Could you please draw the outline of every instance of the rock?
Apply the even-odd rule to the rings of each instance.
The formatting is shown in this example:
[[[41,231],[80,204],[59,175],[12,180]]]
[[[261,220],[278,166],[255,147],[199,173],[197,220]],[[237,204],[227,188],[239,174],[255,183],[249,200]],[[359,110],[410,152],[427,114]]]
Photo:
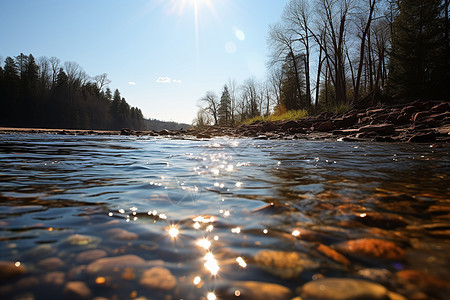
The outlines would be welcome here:
[[[46,273],[42,278],[42,283],[46,284],[55,285],[63,285],[65,281],[65,273],[63,272],[48,272],[50,273]]]
[[[73,282],[68,282],[65,287],[63,293],[65,299],[71,299],[75,300],[82,299],[90,299],[92,295],[92,293],[88,286],[83,282],[79,281],[71,281]]]
[[[335,125],[329,120],[328,121],[315,123],[313,126],[313,130],[315,131],[324,132],[328,132],[332,131],[336,129]]]
[[[323,244],[319,244],[317,247],[317,250],[321,252],[327,256],[328,257],[339,263],[346,265],[350,265],[350,261],[345,257],[344,256],[333,249]]]
[[[247,281],[235,281],[217,287],[216,290],[216,294],[218,299],[254,299],[277,300],[286,300],[291,299],[291,290],[284,286],[277,284],[263,282]]]
[[[413,106],[409,105],[411,106],[406,106],[401,110],[401,114],[406,115],[410,117],[413,113],[417,112],[417,108]]]
[[[285,279],[289,278],[293,278],[297,276],[305,269],[310,269],[318,267],[319,265],[317,262],[309,258],[306,254],[303,253],[293,252],[275,251],[267,250],[261,250],[254,256],[254,260],[260,267],[268,272]]]
[[[450,106],[448,102],[443,102],[436,105],[431,108],[431,111],[435,113],[443,113],[449,111],[450,111]]]
[[[95,245],[99,243],[101,239],[97,237],[90,236],[78,234],[74,234],[74,235],[69,236],[65,241],[72,245],[86,246],[90,245],[89,246]]]
[[[302,300],[315,300],[319,299],[328,300],[385,300],[389,299],[388,294],[388,290],[383,286],[379,284],[364,280],[357,279],[337,278],[328,278],[315,281],[311,281],[302,286],[301,292]]]
[[[146,261],[140,257],[133,255],[122,255],[124,256],[111,257],[107,257],[101,258],[95,261],[88,265],[86,271],[90,274],[107,274],[113,272],[122,272],[127,268],[137,268],[135,269],[144,268],[153,265],[158,265],[164,263],[161,261]]]
[[[112,271],[115,269],[123,269],[127,267],[137,267],[145,265],[146,261],[143,259],[135,255],[124,255],[122,256],[101,258],[89,264],[87,268],[87,272],[91,274],[96,273],[106,273]]]
[[[336,249],[344,254],[361,256],[365,256],[373,258],[385,259],[392,260],[403,260],[405,253],[405,251],[393,243],[392,242],[378,239],[368,238],[363,239],[352,240],[340,243],[336,245]]]
[[[16,285],[16,289],[20,290],[25,289],[29,289],[39,285],[39,280],[37,277],[31,276],[33,277],[29,277],[23,278],[17,281]]]
[[[281,129],[284,131],[288,131],[289,129],[298,128],[302,128],[302,127],[298,122],[294,121],[288,121],[282,124],[281,125]]]
[[[55,270],[60,268],[64,266],[65,264],[60,258],[56,257],[50,257],[52,258],[47,258],[40,261],[37,264],[38,267],[47,270]]]
[[[278,127],[272,122],[267,122],[263,124],[262,129],[263,132],[270,132],[277,131],[278,129]]]
[[[431,131],[427,132],[420,132],[415,134],[408,139],[408,142],[422,143],[423,142],[432,142],[436,141],[436,136],[437,136],[435,131]]]
[[[114,228],[109,230],[108,230],[105,232],[109,237],[113,239],[124,240],[136,240],[138,237],[139,236],[135,233],[130,232],[126,230],[119,228]]]
[[[134,131],[128,128],[122,128],[120,134],[123,135],[130,135],[134,134]]]
[[[79,263],[84,263],[91,262],[98,259],[106,256],[107,255],[106,251],[98,249],[94,249],[96,250],[90,250],[79,253],[76,257],[76,261]]]
[[[393,133],[395,129],[393,124],[382,123],[384,124],[371,125],[367,125],[360,128],[359,127],[359,132],[375,132],[381,134],[391,134]]]
[[[174,277],[168,269],[161,267],[154,267],[144,272],[140,280],[140,284],[150,289],[154,289],[171,290],[176,286],[177,282],[176,278]]]
[[[447,296],[450,291],[450,282],[441,279],[435,276],[424,273],[419,271],[413,270],[403,270],[396,273],[396,274],[401,280],[405,280],[415,285],[420,287],[422,289],[430,291],[431,290],[441,290],[439,291],[447,290]]]
[[[25,267],[21,264],[15,262],[5,261],[0,261],[0,280],[7,280],[22,275],[26,273],[26,271]]]
[[[407,222],[400,216],[395,214],[391,214],[374,212],[367,212],[356,215],[358,221],[363,224],[367,226],[371,226],[386,229],[394,229],[406,226]]]
[[[362,269],[358,271],[359,275],[376,282],[384,284],[390,284],[392,280],[392,274],[389,270],[385,269],[367,268],[366,269]]]

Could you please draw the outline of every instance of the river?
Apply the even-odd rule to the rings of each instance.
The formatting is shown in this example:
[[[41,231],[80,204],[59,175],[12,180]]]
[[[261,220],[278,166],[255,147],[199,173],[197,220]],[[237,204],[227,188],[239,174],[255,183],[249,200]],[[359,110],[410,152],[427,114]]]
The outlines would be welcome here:
[[[0,136],[0,298],[5,299],[231,299],[238,297],[246,299],[291,299],[298,296],[308,300],[321,295],[327,299],[356,299],[362,295],[367,299],[445,299],[450,291],[450,159],[448,146],[432,147],[428,144],[397,144],[314,141],[267,141],[247,139],[217,139],[205,140],[110,136],[72,136],[37,134],[6,134]]]

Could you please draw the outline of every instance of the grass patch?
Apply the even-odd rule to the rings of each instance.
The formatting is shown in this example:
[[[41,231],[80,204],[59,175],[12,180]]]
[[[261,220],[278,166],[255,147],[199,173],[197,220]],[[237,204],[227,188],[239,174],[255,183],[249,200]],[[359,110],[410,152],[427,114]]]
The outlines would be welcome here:
[[[308,117],[308,112],[305,110],[292,110],[281,114],[272,114],[268,116],[262,117],[264,116],[259,116],[248,119],[242,122],[242,124],[247,125],[254,123],[258,121],[272,122],[277,121],[284,121],[293,120],[293,121]]]

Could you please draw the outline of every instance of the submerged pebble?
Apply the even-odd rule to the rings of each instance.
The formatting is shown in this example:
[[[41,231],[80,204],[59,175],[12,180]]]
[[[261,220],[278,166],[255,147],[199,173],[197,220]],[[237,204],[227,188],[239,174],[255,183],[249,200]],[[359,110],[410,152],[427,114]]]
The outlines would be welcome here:
[[[71,281],[73,282],[68,282],[65,287],[63,293],[64,299],[75,300],[91,299],[92,293],[90,289],[84,282],[80,281]]]
[[[76,234],[69,236],[65,241],[72,245],[85,246],[90,246],[98,244],[101,240],[99,237],[90,236],[86,235],[79,234]]]
[[[56,257],[52,257],[41,260],[37,264],[37,266],[42,269],[49,270],[55,270],[63,267],[65,264],[60,258]]]
[[[93,249],[95,250],[90,250],[79,253],[76,257],[76,261],[80,263],[92,262],[93,261],[106,256],[107,255],[106,251],[99,249]]]
[[[301,294],[302,300],[318,300],[316,299],[329,300],[385,300],[389,299],[388,294],[388,290],[382,285],[368,281],[358,279],[336,278],[327,278],[306,283],[301,290]]]
[[[282,278],[292,278],[297,276],[305,269],[310,269],[318,267],[319,265],[317,262],[309,258],[306,254],[303,253],[293,252],[275,251],[267,250],[260,251],[254,256],[254,260],[258,266],[272,274],[273,274]]]
[[[5,280],[13,278],[22,275],[26,273],[26,271],[25,267],[21,264],[16,262],[8,261],[0,261],[0,280]]]
[[[254,299],[277,300],[286,300],[291,299],[291,293],[292,293],[290,289],[282,285],[264,282],[246,281],[234,281],[236,282],[227,283],[218,287],[216,290],[216,294],[218,295],[218,299]]]
[[[122,240],[136,240],[138,237],[139,236],[135,233],[130,232],[126,230],[119,228],[114,228],[109,230],[108,230],[104,233],[108,236],[113,239]]]
[[[392,260],[403,260],[405,253],[405,251],[392,242],[383,240],[370,238],[362,239],[352,240],[340,243],[336,245],[337,250],[343,253],[351,255],[364,256],[375,258],[385,259]]]
[[[150,289],[154,289],[171,290],[176,286],[177,282],[176,278],[171,274],[170,270],[163,267],[154,267],[145,271],[142,275],[140,280],[140,284]]]

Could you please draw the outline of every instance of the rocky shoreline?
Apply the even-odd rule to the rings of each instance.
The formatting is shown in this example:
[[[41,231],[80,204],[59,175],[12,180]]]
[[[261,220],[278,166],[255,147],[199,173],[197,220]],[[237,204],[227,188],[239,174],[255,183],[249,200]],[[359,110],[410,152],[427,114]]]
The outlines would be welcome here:
[[[71,135],[127,135],[150,136],[193,137],[203,139],[226,136],[238,138],[273,139],[288,139],[325,140],[389,142],[450,143],[450,105],[448,101],[417,101],[412,103],[392,106],[378,107],[373,107],[365,109],[354,109],[346,113],[338,115],[327,113],[295,121],[256,122],[248,125],[240,125],[236,127],[211,126],[174,131],[165,130],[157,131],[136,131],[125,128],[120,131],[90,130],[53,129],[17,128],[0,128],[0,134],[23,133],[37,133]]]

